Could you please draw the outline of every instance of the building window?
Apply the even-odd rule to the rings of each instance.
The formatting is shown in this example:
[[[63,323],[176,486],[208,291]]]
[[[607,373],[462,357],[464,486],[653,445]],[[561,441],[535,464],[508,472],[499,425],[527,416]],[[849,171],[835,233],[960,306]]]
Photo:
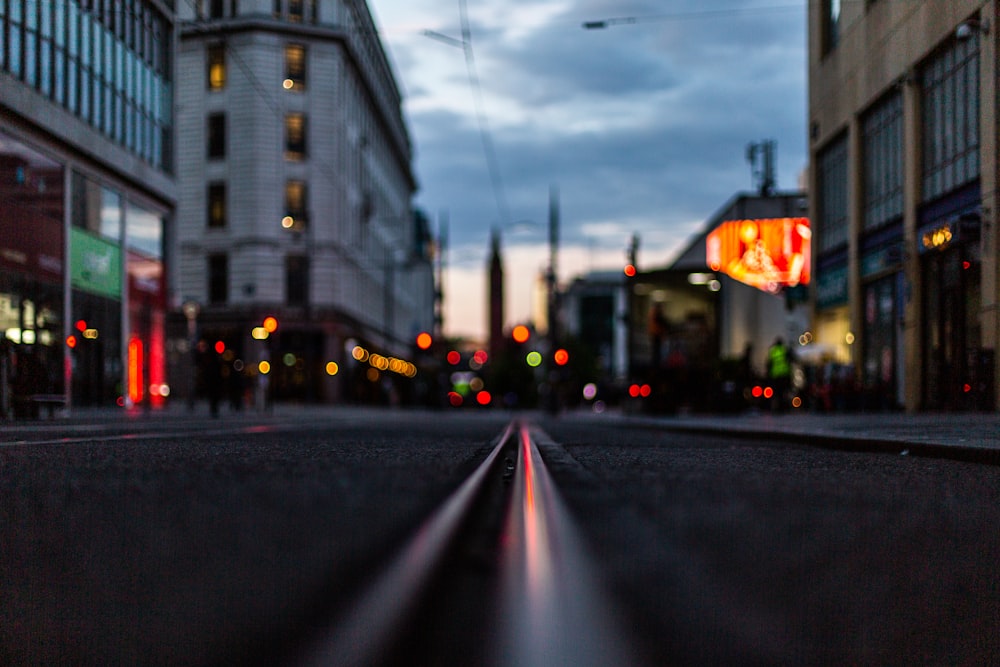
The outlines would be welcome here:
[[[309,288],[309,265],[307,256],[291,255],[286,258],[286,304],[292,306],[303,306],[307,304]]]
[[[287,229],[302,230],[308,224],[307,201],[307,188],[305,182],[298,180],[287,180],[285,188],[285,215],[282,221],[282,226]]]
[[[228,283],[229,279],[228,262],[228,257],[223,254],[217,254],[208,256],[208,300],[210,304],[217,305],[225,304],[228,299]]]
[[[226,183],[222,182],[213,182],[208,185],[207,192],[207,226],[217,228],[226,227],[227,221]]]
[[[896,92],[868,112],[861,121],[864,153],[864,201],[865,205],[863,226],[866,231],[874,229],[903,215],[903,128],[902,95]]]
[[[822,151],[817,157],[818,216],[816,233],[818,251],[822,253],[846,244],[848,239],[848,161],[847,138],[845,134]]]
[[[287,0],[287,17],[289,21],[296,22],[302,22],[303,18],[304,0]]]
[[[295,44],[290,44],[285,46],[285,78],[282,86],[287,90],[304,90],[306,82],[306,50],[304,46]]]
[[[226,151],[226,125],[225,114],[221,113],[215,113],[208,116],[207,131],[207,157],[210,159],[220,159],[225,157]]]
[[[226,69],[225,46],[221,44],[216,44],[208,47],[207,56],[207,81],[208,89],[214,91],[221,90],[225,87],[227,71]]]
[[[980,94],[979,39],[974,33],[966,39],[956,41],[930,61],[923,70],[922,110],[923,116],[923,201],[932,200],[978,178],[980,174],[979,145],[979,116]]]
[[[305,115],[301,113],[290,113],[285,115],[285,156],[286,160],[300,161],[306,157],[306,122]]]
[[[821,4],[823,11],[821,18],[822,24],[822,37],[821,41],[823,53],[826,54],[833,50],[838,44],[840,35],[841,13],[841,8],[842,0],[821,0]]]

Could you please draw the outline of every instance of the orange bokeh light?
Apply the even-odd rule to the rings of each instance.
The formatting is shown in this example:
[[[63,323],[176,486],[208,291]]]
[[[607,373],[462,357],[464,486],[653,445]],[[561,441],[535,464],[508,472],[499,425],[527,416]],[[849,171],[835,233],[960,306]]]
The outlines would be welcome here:
[[[524,343],[528,341],[530,337],[530,331],[526,325],[518,325],[513,328],[512,334],[513,340],[518,343]]]

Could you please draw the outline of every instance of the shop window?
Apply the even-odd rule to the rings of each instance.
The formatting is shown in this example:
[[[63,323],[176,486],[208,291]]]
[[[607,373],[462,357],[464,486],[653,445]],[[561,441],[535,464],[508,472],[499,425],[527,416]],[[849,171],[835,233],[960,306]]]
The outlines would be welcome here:
[[[290,113],[285,115],[285,156],[286,160],[297,161],[303,160],[306,156],[306,122],[305,115],[301,113]]]
[[[226,151],[226,123],[225,114],[221,113],[215,113],[208,116],[207,131],[207,157],[210,159],[220,159],[225,157]]]
[[[207,194],[207,214],[208,226],[214,228],[221,228],[227,226],[226,184],[223,182],[213,182],[208,185]]]
[[[228,257],[222,254],[208,256],[208,300],[210,304],[217,305],[225,305],[228,299],[228,288],[229,276]]]
[[[306,50],[304,46],[295,44],[290,44],[285,46],[285,78],[282,86],[287,90],[304,90],[306,83]]]
[[[221,90],[225,87],[227,71],[226,67],[225,46],[221,44],[217,44],[208,47],[207,58],[208,63],[207,70],[207,79],[208,89],[214,91]]]

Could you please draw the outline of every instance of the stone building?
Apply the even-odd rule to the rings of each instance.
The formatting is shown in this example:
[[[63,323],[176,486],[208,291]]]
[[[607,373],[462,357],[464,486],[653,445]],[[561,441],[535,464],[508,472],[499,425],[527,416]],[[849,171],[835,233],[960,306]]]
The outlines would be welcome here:
[[[275,398],[325,402],[339,399],[382,400],[405,391],[405,376],[369,365],[368,357],[407,360],[417,332],[434,330],[434,294],[431,239],[426,220],[411,209],[416,183],[411,168],[411,145],[401,109],[401,95],[366,3],[354,0],[217,0],[179,4],[178,91],[178,292],[187,309],[191,345],[222,343],[228,375],[255,376],[262,361],[270,365],[269,390]],[[276,318],[278,328],[265,339],[251,335],[267,316]],[[187,361],[178,357],[178,375],[185,375]],[[367,352],[355,360],[355,346]]]
[[[809,128],[815,285],[814,289],[816,341],[836,347],[851,360],[865,389],[904,409],[995,409],[997,398],[998,291],[997,208],[997,2],[993,0],[868,0],[856,2],[822,0],[809,4]]]

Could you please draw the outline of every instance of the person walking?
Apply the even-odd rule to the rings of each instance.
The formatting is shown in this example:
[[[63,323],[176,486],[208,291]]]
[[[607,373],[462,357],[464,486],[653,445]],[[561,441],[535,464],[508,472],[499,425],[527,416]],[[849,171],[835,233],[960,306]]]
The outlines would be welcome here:
[[[768,379],[773,390],[772,407],[777,412],[783,411],[786,405],[791,384],[791,362],[790,353],[781,336],[777,336],[768,350]]]

